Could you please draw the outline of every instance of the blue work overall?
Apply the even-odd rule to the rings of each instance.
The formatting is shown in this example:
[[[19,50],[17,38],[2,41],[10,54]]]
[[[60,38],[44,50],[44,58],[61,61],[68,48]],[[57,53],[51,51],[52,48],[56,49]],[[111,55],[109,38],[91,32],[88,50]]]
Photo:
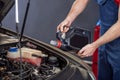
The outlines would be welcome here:
[[[119,38],[115,39],[115,40],[104,45],[99,48],[98,66],[98,80],[120,80],[120,38]],[[102,35],[118,20],[118,7],[115,3],[114,0],[97,0],[98,4],[99,4],[100,12],[100,22],[101,20],[100,24],[101,28],[100,29],[100,35]]]

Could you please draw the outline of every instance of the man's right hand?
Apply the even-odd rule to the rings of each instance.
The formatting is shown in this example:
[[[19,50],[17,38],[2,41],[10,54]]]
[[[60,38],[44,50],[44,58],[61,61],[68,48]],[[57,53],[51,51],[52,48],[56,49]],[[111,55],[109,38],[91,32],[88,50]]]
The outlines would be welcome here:
[[[60,31],[63,33],[67,32],[68,31],[71,24],[72,23],[68,20],[64,20],[64,21],[60,23],[57,27],[57,32]]]

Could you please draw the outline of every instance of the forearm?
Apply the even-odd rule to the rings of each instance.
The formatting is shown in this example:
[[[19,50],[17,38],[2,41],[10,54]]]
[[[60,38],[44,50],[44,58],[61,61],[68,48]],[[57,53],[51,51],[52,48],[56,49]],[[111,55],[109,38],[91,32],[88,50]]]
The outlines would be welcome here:
[[[120,5],[119,7],[118,18],[117,22],[113,25],[111,27],[107,32],[96,41],[92,43],[97,47],[98,47],[111,41],[119,37],[120,37]]]
[[[107,32],[96,41],[92,44],[96,45],[98,47],[111,41],[119,37],[120,35],[120,20],[118,20]]]
[[[71,9],[66,18],[67,20],[71,20],[72,23],[76,17],[81,13],[82,13],[82,12],[85,8],[89,0],[75,0],[71,8]]]
[[[84,57],[92,56],[97,48],[104,44],[109,42],[119,37],[120,35],[120,23],[118,20],[106,33],[97,40],[96,41],[92,43],[87,45],[81,49],[78,53],[79,56]]]

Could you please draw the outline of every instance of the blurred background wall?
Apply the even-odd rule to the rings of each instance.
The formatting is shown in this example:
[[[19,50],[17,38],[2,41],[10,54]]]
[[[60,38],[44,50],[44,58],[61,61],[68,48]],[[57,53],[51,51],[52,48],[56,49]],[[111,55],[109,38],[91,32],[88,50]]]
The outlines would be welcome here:
[[[59,23],[64,19],[69,11],[74,0],[31,0],[30,5],[30,7],[26,24],[25,29],[25,30],[24,34],[31,37],[35,38],[44,42],[49,43],[50,40],[55,39],[56,39],[56,28]],[[90,0],[89,4],[83,13],[77,17],[77,19],[73,22],[72,26],[79,27],[84,28],[82,29],[86,29],[92,32],[92,38],[93,36],[93,30],[97,21],[99,16],[98,11],[99,11],[98,8],[97,3],[96,5],[95,0]],[[10,30],[15,30],[15,6],[13,6],[13,7],[7,15],[2,22],[3,25],[7,28],[12,29]],[[21,29],[23,22],[24,17],[27,4],[28,0],[19,0],[19,18],[20,20],[19,29]]]

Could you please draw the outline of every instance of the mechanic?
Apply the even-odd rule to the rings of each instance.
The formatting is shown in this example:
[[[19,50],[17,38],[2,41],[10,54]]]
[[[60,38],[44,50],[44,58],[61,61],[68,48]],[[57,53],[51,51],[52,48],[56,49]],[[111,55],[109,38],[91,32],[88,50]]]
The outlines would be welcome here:
[[[87,45],[80,50],[79,49],[78,55],[82,57],[85,57],[92,56],[95,50],[99,47],[98,64],[99,62],[98,73],[98,80],[120,80],[120,11],[119,4],[120,0],[97,0],[98,6],[99,4],[100,14],[100,33],[101,37],[99,39],[92,43]],[[89,1],[90,0],[75,0],[70,10],[70,11],[67,16],[57,27],[57,31],[60,30],[62,32],[66,32],[68,31],[70,26],[72,23],[80,13],[84,10],[87,5]]]

